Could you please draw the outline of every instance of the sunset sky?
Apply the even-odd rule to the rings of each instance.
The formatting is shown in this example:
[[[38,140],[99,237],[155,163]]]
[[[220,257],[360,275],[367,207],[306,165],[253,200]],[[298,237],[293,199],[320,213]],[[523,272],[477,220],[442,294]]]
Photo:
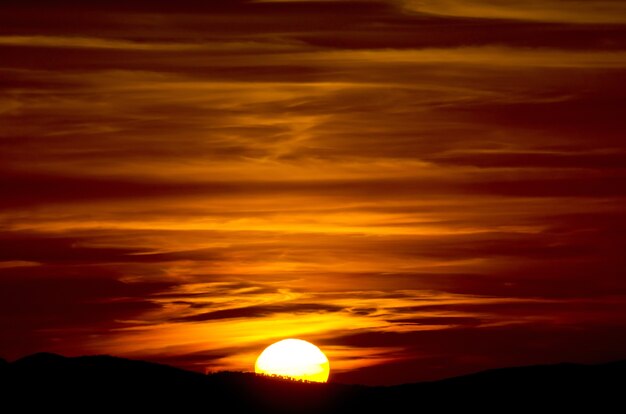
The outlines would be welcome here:
[[[626,2],[619,0],[224,0],[54,1],[2,0],[0,10],[0,357],[12,360],[34,352],[49,351],[67,355],[106,354],[155,361],[203,372],[253,369],[256,356],[271,343],[291,336],[317,344],[330,358],[332,381],[369,384],[394,384],[441,378],[497,367],[558,362],[603,362],[626,357]]]

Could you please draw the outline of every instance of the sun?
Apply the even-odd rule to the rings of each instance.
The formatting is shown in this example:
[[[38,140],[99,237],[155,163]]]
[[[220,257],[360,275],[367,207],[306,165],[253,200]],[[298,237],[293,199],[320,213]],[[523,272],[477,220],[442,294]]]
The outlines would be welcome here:
[[[316,382],[327,382],[330,371],[329,360],[321,350],[316,346],[306,341],[298,339],[285,339],[268,346],[259,356],[256,361],[255,368],[255,372],[260,374],[285,377],[292,379]]]

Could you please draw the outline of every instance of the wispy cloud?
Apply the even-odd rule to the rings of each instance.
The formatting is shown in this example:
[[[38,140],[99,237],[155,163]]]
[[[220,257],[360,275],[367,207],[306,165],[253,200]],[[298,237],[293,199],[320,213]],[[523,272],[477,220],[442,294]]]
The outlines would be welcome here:
[[[615,23],[620,24],[625,23],[626,6],[619,0],[584,1],[580,0],[524,0],[513,3],[506,0],[402,0],[409,9],[421,12],[450,16],[459,16],[485,19],[485,18],[559,22],[578,23]]]
[[[107,49],[147,51],[180,51],[197,49],[203,47],[198,45],[188,44],[163,43],[151,42],[140,42],[121,39],[111,39],[84,37],[40,36],[0,36],[0,45],[26,47],[76,48],[95,49]]]
[[[41,349],[75,354],[104,352],[169,362],[197,370],[250,369],[258,352],[274,340],[297,335],[320,344],[329,355],[338,380],[388,383],[435,378],[496,366],[560,361],[565,355],[578,362],[625,356],[617,348],[625,330],[624,232],[624,83],[626,34],[617,2],[524,1],[513,4],[495,1],[439,2],[351,1],[115,2],[62,2],[54,6],[28,0],[3,4],[0,25],[0,326],[12,339],[0,343],[0,354],[10,358]]]

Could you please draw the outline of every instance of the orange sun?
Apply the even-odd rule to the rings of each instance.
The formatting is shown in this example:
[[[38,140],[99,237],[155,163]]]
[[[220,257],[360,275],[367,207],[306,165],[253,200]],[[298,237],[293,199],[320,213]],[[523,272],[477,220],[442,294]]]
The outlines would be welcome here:
[[[297,339],[286,339],[275,343],[266,348],[259,356],[256,361],[255,368],[255,372],[260,374],[285,377],[292,379],[316,382],[327,382],[330,373],[329,360],[321,350],[316,346],[306,341]]]

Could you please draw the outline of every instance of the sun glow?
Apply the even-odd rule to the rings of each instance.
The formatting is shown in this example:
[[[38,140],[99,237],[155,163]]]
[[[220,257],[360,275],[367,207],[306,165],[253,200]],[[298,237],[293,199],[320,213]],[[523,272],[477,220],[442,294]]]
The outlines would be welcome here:
[[[275,343],[266,348],[259,356],[256,361],[255,368],[255,372],[259,374],[284,377],[292,379],[316,382],[326,382],[329,376],[330,370],[328,358],[325,355],[318,347],[306,341],[295,339],[286,339]]]

